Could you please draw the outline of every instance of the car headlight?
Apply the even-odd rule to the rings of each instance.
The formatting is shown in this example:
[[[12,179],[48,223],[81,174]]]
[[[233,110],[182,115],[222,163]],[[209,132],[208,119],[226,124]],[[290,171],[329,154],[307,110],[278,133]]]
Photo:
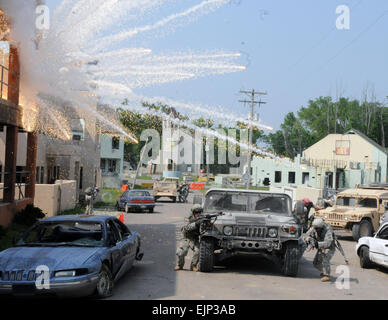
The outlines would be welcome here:
[[[289,233],[291,234],[295,234],[298,230],[299,229],[295,226],[291,225],[283,225],[281,228],[283,232]]]
[[[86,269],[77,269],[73,270],[65,270],[57,271],[54,273],[54,277],[71,277],[84,275],[88,273],[88,270]]]
[[[273,238],[277,237],[278,233],[277,229],[275,228],[271,228],[269,229],[268,230],[268,236],[272,238]]]
[[[76,275],[76,271],[74,270],[67,270],[65,271],[59,271],[55,272],[54,276],[57,277],[74,277]]]
[[[231,226],[225,226],[223,229],[223,231],[224,235],[229,236],[231,236],[233,233],[233,227]]]

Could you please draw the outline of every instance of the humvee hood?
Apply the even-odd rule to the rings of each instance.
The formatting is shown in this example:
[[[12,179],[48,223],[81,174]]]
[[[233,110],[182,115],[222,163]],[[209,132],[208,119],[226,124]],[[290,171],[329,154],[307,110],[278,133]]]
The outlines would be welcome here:
[[[338,207],[332,207],[324,209],[319,211],[320,214],[327,214],[331,213],[344,214],[361,214],[361,215],[370,213],[374,212],[378,209],[374,208],[352,207],[340,206],[336,206]]]
[[[264,225],[289,224],[297,224],[295,217],[288,215],[283,214],[267,213],[258,213],[260,214],[252,213],[249,214],[245,213],[226,213],[228,214],[218,217],[217,222],[231,223],[241,225]]]

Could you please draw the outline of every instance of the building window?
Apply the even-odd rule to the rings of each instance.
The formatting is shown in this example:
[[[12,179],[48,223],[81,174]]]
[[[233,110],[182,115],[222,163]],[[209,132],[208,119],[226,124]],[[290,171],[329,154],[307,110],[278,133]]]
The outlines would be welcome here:
[[[288,175],[288,183],[290,184],[294,184],[295,182],[295,172],[289,172]]]
[[[307,172],[303,172],[302,175],[302,184],[308,184],[309,182],[309,173]]]
[[[0,165],[0,183],[2,183],[2,165]]]
[[[281,171],[275,171],[275,183],[281,183],[282,173]]]
[[[36,167],[36,183],[38,183],[39,185],[40,181],[40,167]]]
[[[115,171],[116,173],[117,161],[118,160],[115,160],[109,159],[108,162],[108,172],[114,173]]]
[[[100,169],[103,171],[105,171],[105,162],[106,164],[105,159],[101,159],[100,162]]]
[[[116,137],[112,137],[112,149],[117,150],[120,148],[120,137],[114,136]]]
[[[81,189],[82,191],[83,185],[83,167],[80,167],[79,182],[79,189]]]
[[[40,172],[40,183],[43,184],[44,182],[44,168],[42,165]]]
[[[53,169],[53,179],[55,180],[59,180],[60,178],[60,167],[58,166],[54,166]]]

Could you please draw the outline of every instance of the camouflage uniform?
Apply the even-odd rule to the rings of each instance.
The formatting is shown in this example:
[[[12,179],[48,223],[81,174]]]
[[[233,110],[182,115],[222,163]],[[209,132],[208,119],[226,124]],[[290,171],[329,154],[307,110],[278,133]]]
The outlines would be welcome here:
[[[315,231],[315,236],[318,244],[317,253],[314,259],[313,264],[315,267],[317,269],[321,272],[321,276],[326,277],[330,277],[330,272],[331,270],[330,266],[330,262],[335,252],[336,247],[335,244],[335,236],[333,230],[331,226],[327,224],[323,224],[322,228],[317,230],[313,227],[309,229],[305,236],[311,236]]]
[[[189,249],[193,250],[193,257],[191,263],[191,270],[196,269],[199,261],[199,237],[200,233],[199,229],[200,227],[196,220],[192,215],[185,220],[186,222],[182,229],[182,234],[183,238],[181,241],[176,253],[177,257],[177,261],[176,266],[182,269],[184,265],[185,261],[185,257],[187,256]]]

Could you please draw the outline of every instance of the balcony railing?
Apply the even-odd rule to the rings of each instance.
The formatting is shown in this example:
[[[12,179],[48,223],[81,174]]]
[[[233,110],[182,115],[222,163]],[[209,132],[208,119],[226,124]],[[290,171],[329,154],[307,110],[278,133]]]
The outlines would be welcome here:
[[[13,86],[8,83],[8,77],[9,73],[10,73],[17,76],[19,79],[19,74],[2,65],[0,65],[1,70],[0,85],[0,98],[5,99],[3,100],[8,100],[8,93],[9,89],[11,89],[17,91],[20,89],[18,88]]]
[[[16,171],[16,177],[17,181],[15,184],[15,188],[17,188],[18,194],[18,196],[15,192],[15,199],[16,199],[20,200],[25,198],[25,187],[31,185],[28,183],[26,183],[27,177],[31,175],[31,171]],[[2,179],[0,187],[0,190],[6,190],[10,188],[4,185],[4,181]],[[4,177],[11,174],[11,172],[0,172],[0,177]],[[0,197],[0,202],[3,202],[3,197]]]

